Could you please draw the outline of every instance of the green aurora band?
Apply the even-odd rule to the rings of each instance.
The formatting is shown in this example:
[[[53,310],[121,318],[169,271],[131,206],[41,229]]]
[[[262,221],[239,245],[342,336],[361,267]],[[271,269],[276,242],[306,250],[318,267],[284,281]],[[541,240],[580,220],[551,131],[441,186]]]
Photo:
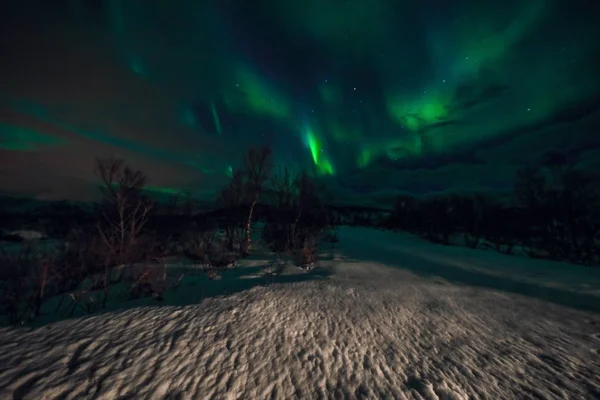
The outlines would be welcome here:
[[[481,145],[512,140],[516,132],[525,132],[556,120],[555,115],[591,102],[600,92],[600,78],[591,65],[597,62],[600,32],[591,13],[578,13],[557,0],[508,1],[498,5],[474,1],[452,2],[443,6],[386,0],[361,1],[259,0],[251,6],[180,0],[164,5],[139,1],[124,2],[112,0],[91,30],[81,24],[90,11],[71,11],[70,17],[38,28],[49,37],[40,47],[39,55],[61,51],[45,70],[57,72],[68,59],[68,73],[36,79],[32,71],[43,71],[35,57],[24,58],[25,50],[12,54],[13,59],[23,58],[24,63],[2,73],[3,104],[9,113],[0,113],[0,151],[39,154],[57,147],[69,147],[78,137],[123,154],[191,168],[203,175],[231,176],[246,147],[271,143],[280,162],[298,161],[322,177],[341,176],[381,165],[414,164],[442,155],[471,153]],[[20,68],[32,72],[30,82],[15,78]],[[163,193],[176,193],[180,189],[166,185],[151,189]],[[72,51],[61,44],[62,34],[71,37]],[[93,145],[78,150],[94,155]],[[165,132],[146,136],[148,130]],[[26,19],[27,12],[20,10],[19,16]],[[80,73],[85,65],[95,68]]]

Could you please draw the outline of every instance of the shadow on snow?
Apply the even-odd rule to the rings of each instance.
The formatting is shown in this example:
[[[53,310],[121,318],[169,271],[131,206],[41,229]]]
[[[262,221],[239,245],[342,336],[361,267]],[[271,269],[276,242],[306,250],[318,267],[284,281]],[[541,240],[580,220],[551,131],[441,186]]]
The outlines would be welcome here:
[[[358,242],[354,245],[344,246],[346,255],[358,260],[369,262],[379,262],[388,266],[408,270],[421,277],[440,277],[452,283],[488,288],[535,298],[560,305],[584,311],[600,312],[600,297],[563,289],[544,286],[529,282],[518,281],[507,278],[464,269],[459,267],[453,266],[450,262],[446,263],[429,260],[417,254],[411,254],[408,249],[397,248],[387,240],[375,240],[365,241],[364,236],[356,237],[351,233],[346,235],[342,240],[347,243]],[[382,233],[374,230],[374,237]],[[390,232],[385,232],[386,235],[394,235]]]

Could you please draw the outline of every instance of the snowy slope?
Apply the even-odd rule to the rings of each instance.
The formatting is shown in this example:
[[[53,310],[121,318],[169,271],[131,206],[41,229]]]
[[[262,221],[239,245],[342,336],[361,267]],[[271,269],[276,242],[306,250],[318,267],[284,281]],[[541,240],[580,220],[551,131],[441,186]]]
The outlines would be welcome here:
[[[480,285],[470,286],[448,274],[443,276],[444,259],[435,261],[424,259],[423,255],[445,254],[436,246],[421,244],[413,255],[407,250],[414,241],[402,235],[349,228],[342,231],[340,257],[322,264],[334,272],[329,277],[307,281],[254,287],[226,297],[209,298],[196,305],[142,307],[56,323],[31,331],[11,328],[0,329],[0,398],[102,398],[171,399],[366,398],[432,399],[593,398],[600,396],[600,315],[536,298]]]
[[[475,250],[463,247],[437,245],[408,234],[374,230],[363,228],[347,228],[341,230],[340,237],[344,245],[344,254],[366,260],[371,259],[393,266],[409,270],[422,276],[443,278],[452,282],[485,287],[523,294],[569,306],[600,312],[600,268],[595,268],[552,261],[504,255],[492,250]]]

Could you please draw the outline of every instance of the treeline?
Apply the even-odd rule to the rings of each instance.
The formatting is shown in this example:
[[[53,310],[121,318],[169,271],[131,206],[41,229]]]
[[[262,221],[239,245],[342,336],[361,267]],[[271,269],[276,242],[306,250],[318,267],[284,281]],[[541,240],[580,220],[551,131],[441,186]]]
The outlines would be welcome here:
[[[18,251],[0,251],[0,304],[7,322],[15,324],[35,320],[40,314],[44,303],[51,297],[62,296],[55,311],[71,316],[78,310],[93,312],[106,307],[110,298],[128,299],[151,297],[161,301],[166,290],[176,288],[189,269],[167,267],[167,258],[184,254],[194,262],[193,273],[200,271],[213,279],[219,270],[235,267],[238,260],[252,254],[256,240],[262,240],[279,256],[290,254],[299,268],[310,269],[315,266],[319,244],[323,241],[336,241],[335,234],[328,230],[333,224],[324,207],[324,190],[307,172],[274,168],[271,149],[250,149],[228,184],[221,190],[216,200],[217,210],[193,216],[189,203],[174,201],[165,206],[154,203],[145,193],[148,178],[142,171],[130,168],[122,159],[96,159],[94,172],[101,184],[102,201],[84,215],[77,209],[65,207],[61,215],[66,217],[56,231],[65,236],[55,248],[41,250],[33,244],[22,245]],[[263,230],[255,232],[257,212],[264,221]]]
[[[17,198],[3,198],[0,202],[0,240],[18,240],[19,238],[9,234],[11,231],[20,230],[33,230],[42,232],[47,237],[65,237],[73,227],[79,225],[87,225],[95,223],[93,217],[95,212],[92,204],[86,207],[81,204],[76,204],[65,201],[44,202]],[[30,207],[16,207],[24,203]]]
[[[597,175],[575,168],[558,155],[549,155],[535,165],[520,169],[516,175],[512,201],[500,203],[484,196],[468,196],[452,195],[423,198],[404,196],[398,198],[393,211],[384,225],[389,228],[401,229],[421,236],[433,242],[444,244],[450,244],[459,239],[468,247],[475,248],[483,244],[488,245],[505,254],[512,254],[518,247],[531,258],[541,258],[586,265],[600,265],[600,182]]]

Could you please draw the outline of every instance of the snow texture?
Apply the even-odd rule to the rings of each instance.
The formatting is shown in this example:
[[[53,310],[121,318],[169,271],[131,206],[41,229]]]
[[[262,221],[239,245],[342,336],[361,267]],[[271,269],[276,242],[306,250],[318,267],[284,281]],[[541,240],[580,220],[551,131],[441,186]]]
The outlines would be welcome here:
[[[341,249],[336,257],[321,264],[332,273],[319,279],[257,286],[230,295],[204,299],[199,305],[142,307],[53,323],[34,330],[7,328],[0,329],[0,398],[133,399],[280,399],[303,398],[429,399],[598,398],[600,394],[600,315],[573,304],[568,307],[538,296],[539,292],[525,293],[534,283],[508,288],[500,284],[499,290],[480,283],[464,284],[463,268],[451,267],[456,261],[442,247],[414,242],[415,252],[409,252],[414,240],[394,233],[345,228],[341,231]],[[463,250],[458,260],[473,262],[477,254]],[[501,281],[507,278],[486,274]]]
[[[18,231],[13,231],[8,234],[9,235],[24,241],[31,241],[35,240],[46,239],[47,237],[45,234],[38,231],[28,230],[16,230]]]

